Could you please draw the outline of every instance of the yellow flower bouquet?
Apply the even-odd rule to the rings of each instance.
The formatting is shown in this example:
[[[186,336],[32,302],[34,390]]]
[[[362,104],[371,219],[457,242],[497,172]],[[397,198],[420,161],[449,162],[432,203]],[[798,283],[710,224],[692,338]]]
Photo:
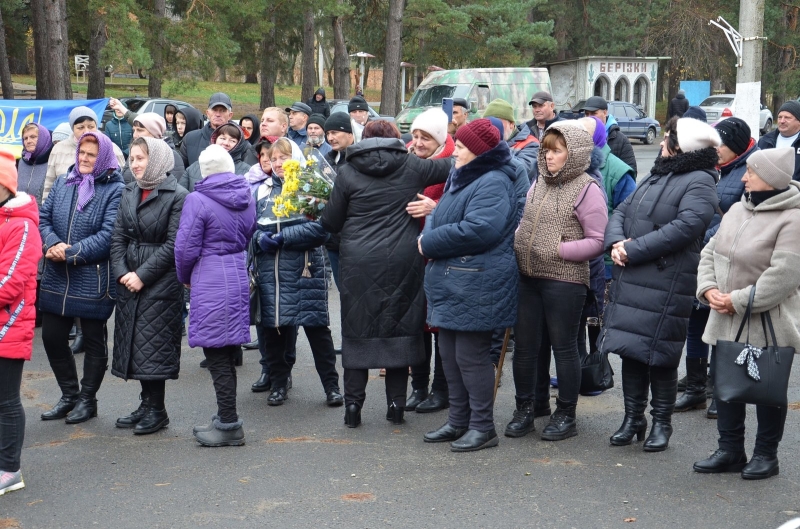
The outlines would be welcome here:
[[[275,200],[272,210],[276,217],[285,218],[300,213],[312,220],[316,220],[321,214],[329,198],[334,182],[318,168],[318,163],[313,157],[309,157],[303,164],[296,160],[289,160],[283,163],[284,179],[281,193]]]

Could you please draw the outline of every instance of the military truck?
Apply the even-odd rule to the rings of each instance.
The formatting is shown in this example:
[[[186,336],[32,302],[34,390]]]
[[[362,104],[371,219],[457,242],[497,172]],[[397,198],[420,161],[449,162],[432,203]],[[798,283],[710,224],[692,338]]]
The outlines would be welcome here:
[[[408,132],[415,117],[428,108],[441,106],[443,98],[462,98],[467,100],[469,104],[468,120],[480,118],[488,104],[493,100],[499,98],[508,101],[515,108],[515,117],[518,124],[533,119],[532,110],[528,103],[532,95],[539,91],[552,92],[549,74],[547,68],[476,68],[466,69],[434,71],[428,74],[401,111],[396,117],[396,123],[401,132]]]

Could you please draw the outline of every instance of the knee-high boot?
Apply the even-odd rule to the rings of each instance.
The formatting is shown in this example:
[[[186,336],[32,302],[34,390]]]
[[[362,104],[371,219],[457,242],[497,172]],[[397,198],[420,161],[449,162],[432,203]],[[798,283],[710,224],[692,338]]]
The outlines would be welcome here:
[[[100,387],[106,370],[108,361],[107,357],[95,357],[87,354],[84,359],[84,374],[81,383],[81,391],[76,406],[68,415],[65,422],[68,424],[75,424],[84,422],[92,418],[97,416],[97,405],[96,394]]]
[[[654,452],[666,450],[672,431],[671,419],[675,405],[677,393],[677,369],[655,368],[650,369],[650,378],[652,397],[651,404],[652,408],[651,412],[653,423],[650,433],[643,446],[643,451]]]
[[[69,412],[73,410],[78,399],[79,390],[79,386],[75,361],[73,355],[66,358],[49,358],[49,362],[55,376],[57,382],[62,392],[62,396],[56,405],[51,410],[41,414],[41,420],[52,420],[65,418]]]
[[[675,412],[683,412],[695,409],[706,409],[707,405],[707,390],[706,386],[708,378],[707,373],[708,361],[703,358],[690,358],[686,357],[685,361],[687,372],[687,384],[685,392],[676,402],[675,407]]]
[[[622,446],[631,444],[635,435],[639,442],[644,438],[647,427],[647,421],[645,414],[650,383],[649,367],[634,360],[622,359],[622,386],[624,399],[625,415],[622,425],[610,438],[610,444],[617,446]]]

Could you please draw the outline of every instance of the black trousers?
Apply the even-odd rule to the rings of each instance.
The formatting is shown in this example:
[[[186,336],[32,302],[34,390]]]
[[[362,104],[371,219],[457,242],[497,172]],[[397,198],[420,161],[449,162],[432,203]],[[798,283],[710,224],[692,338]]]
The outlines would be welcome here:
[[[165,386],[166,380],[141,380],[140,382],[143,394],[148,396],[149,405],[157,410],[161,410],[165,409]]]
[[[268,327],[262,327],[261,335],[264,339],[263,351],[266,355],[269,368],[271,385],[272,389],[286,387],[291,369],[296,358],[290,357],[289,352],[294,352],[297,333],[297,326],[283,326],[278,328]],[[310,345],[316,369],[325,392],[332,390],[339,390],[338,374],[335,366],[336,360],[332,338],[329,327],[316,327],[304,326],[303,328]]]
[[[20,394],[21,383],[24,364],[24,360],[17,360],[0,358],[0,471],[11,472],[17,472],[20,468],[20,462],[25,430],[25,412],[21,403]]]
[[[241,350],[241,345],[233,345],[217,348],[202,348],[207,362],[207,366],[211,375],[216,395],[218,410],[217,414],[221,423],[230,424],[239,421],[236,407],[237,387],[237,375],[235,365],[235,358]]]
[[[258,325],[256,327],[257,336],[259,344],[259,350],[261,357],[259,361],[263,374],[269,374],[269,361],[266,350],[266,346],[265,327]],[[289,365],[290,371],[296,362],[296,341],[298,332],[296,327],[294,327],[294,334],[290,344],[286,353],[286,360]]]
[[[757,432],[753,453],[770,457],[777,456],[779,443],[782,439],[787,415],[787,407],[756,406],[757,422]],[[718,417],[717,424],[719,435],[719,449],[737,452],[744,451],[745,431],[746,404],[736,403],[729,403],[717,400]]]
[[[57,359],[64,359],[73,356],[70,348],[69,333],[76,318],[44,312],[42,316],[42,341],[48,358]],[[84,341],[85,357],[92,357],[100,359],[108,359],[106,320],[85,318],[80,318]]]
[[[488,432],[494,428],[493,411],[494,369],[490,357],[492,331],[471,332],[440,329],[440,347],[443,366],[448,383],[450,404],[448,422],[452,426],[461,428],[465,427],[482,432]]]
[[[431,371],[430,366],[432,355],[434,358],[434,365],[433,382],[431,386],[431,391],[444,392],[448,392],[447,382],[444,374],[439,347],[439,341],[438,332],[432,332],[426,331],[424,334],[424,341],[426,358],[425,363],[411,367],[411,385],[413,390],[427,389],[429,384]]]
[[[385,382],[387,406],[393,404],[400,408],[404,408],[407,397],[408,371],[407,367],[400,368],[386,368]],[[369,373],[368,369],[350,369],[344,368],[344,397],[346,405],[356,404],[362,409],[366,396],[366,389]]]

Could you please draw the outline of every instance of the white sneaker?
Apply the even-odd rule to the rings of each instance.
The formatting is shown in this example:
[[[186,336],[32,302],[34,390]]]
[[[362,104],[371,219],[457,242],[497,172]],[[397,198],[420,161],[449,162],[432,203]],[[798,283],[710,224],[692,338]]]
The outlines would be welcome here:
[[[0,496],[8,492],[19,490],[25,487],[25,485],[20,471],[14,472],[10,472],[0,471]]]

